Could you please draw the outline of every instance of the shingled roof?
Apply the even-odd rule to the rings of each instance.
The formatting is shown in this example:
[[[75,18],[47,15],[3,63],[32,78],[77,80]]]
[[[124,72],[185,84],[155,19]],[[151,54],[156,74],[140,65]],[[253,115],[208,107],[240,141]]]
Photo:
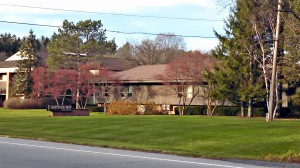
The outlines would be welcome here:
[[[101,58],[100,58],[99,62],[103,63],[109,70],[116,71],[123,71],[128,69],[134,67],[134,64],[131,62],[127,60],[116,58],[103,57]]]
[[[12,68],[17,67],[17,61],[0,61],[0,68]]]
[[[158,79],[158,75],[162,75],[165,73],[167,65],[165,64],[160,64],[158,65],[144,65],[136,67],[120,72],[119,71],[116,75],[121,81],[136,82],[162,82]]]

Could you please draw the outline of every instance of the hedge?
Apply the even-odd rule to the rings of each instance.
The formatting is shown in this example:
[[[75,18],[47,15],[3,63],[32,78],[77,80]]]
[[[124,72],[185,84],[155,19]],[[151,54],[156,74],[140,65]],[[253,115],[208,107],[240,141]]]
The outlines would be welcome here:
[[[56,105],[56,103],[54,99],[50,97],[36,98],[32,98],[24,99],[16,97],[12,98],[10,98],[6,100],[5,100],[3,104],[4,108],[11,109],[46,109],[48,105]],[[71,99],[68,98],[64,100],[65,104],[66,105],[72,104],[71,103]]]
[[[89,109],[89,112],[104,112],[104,107],[102,106],[90,106],[86,107]]]
[[[215,116],[240,116],[240,106],[217,106],[213,114]],[[205,106],[191,106],[185,111],[185,115],[207,115],[207,107]],[[264,117],[267,110],[263,108],[259,107],[254,107],[253,110],[253,116],[256,117]],[[178,107],[175,110],[175,114],[177,115],[179,114]],[[245,113],[247,113],[247,109],[245,106]]]

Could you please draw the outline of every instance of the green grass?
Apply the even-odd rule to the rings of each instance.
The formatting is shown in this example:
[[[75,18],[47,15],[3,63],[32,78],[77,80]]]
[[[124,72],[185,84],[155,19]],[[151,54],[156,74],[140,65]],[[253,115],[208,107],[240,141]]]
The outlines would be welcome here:
[[[97,146],[130,149],[135,150],[151,151],[181,155],[211,158],[228,158],[251,159],[290,161],[281,157],[286,156],[293,156],[297,157],[295,162],[300,160],[300,120],[277,120],[271,123],[267,123],[264,118],[243,119],[236,117],[216,117],[194,116],[115,116],[93,113],[88,117],[48,117],[49,113],[44,110],[16,110],[0,109],[0,136],[4,136],[44,140]]]

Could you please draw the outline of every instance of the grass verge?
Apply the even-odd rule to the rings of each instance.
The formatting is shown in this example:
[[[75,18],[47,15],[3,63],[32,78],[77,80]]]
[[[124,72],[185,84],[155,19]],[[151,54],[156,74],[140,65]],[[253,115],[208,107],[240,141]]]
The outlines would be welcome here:
[[[266,123],[263,118],[244,119],[236,117],[217,117],[195,116],[115,116],[93,113],[88,117],[48,117],[49,113],[44,110],[18,110],[0,109],[0,135],[13,137],[35,139],[50,141],[116,148],[156,152],[198,157],[213,158],[226,158],[249,159],[280,161],[294,162],[299,163],[300,159],[300,120],[277,120],[271,123]]]

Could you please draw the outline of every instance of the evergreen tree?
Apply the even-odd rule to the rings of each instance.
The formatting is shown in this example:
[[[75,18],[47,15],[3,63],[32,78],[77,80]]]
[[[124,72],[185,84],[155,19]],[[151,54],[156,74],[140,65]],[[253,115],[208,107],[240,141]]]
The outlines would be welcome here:
[[[241,115],[244,116],[244,106],[248,101],[248,117],[253,117],[252,104],[254,100],[258,101],[266,92],[262,90],[262,81],[260,77],[262,72],[259,68],[260,64],[259,65],[261,53],[258,35],[254,28],[253,20],[260,20],[261,18],[256,12],[261,4],[257,1],[240,1],[236,1],[236,6],[231,9],[231,13],[225,27],[226,34],[222,36],[216,32],[215,33],[219,39],[220,43],[213,52],[213,55],[218,59],[218,63],[215,72],[216,79],[218,84],[215,91],[219,95],[223,95],[223,98],[241,105]],[[264,38],[270,37],[265,34]],[[262,24],[260,24],[261,27],[266,27]],[[258,24],[263,22],[254,22]]]
[[[103,26],[100,20],[96,21],[89,20],[81,21],[75,24],[66,20],[64,20],[62,28],[58,29],[58,33],[54,33],[51,40],[47,45],[48,57],[46,61],[47,66],[51,68],[72,68],[77,67],[77,62],[81,60],[71,56],[79,56],[84,54],[88,56],[88,59],[93,59],[93,57],[101,57],[108,53],[114,53],[117,47],[114,40],[108,41],[105,32],[102,27]]]
[[[27,98],[30,96],[31,92],[32,81],[31,78],[31,72],[34,67],[37,66],[38,60],[37,56],[35,55],[36,49],[36,40],[32,30],[30,30],[29,33],[28,37],[26,37],[24,42],[22,44],[20,50],[20,55],[22,59],[17,61],[17,67],[16,74],[13,78],[13,81],[12,92],[14,95],[19,94],[24,94],[24,97]]]
[[[300,75],[299,77],[300,71],[299,67],[300,57],[300,20],[292,14],[288,13],[288,14],[284,15],[284,19],[285,23],[284,28],[284,33],[283,33],[285,38],[284,42],[285,58],[284,74],[285,80],[289,83],[294,86],[297,85],[300,80]],[[285,5],[285,10],[291,10],[297,15],[300,17],[300,2],[299,0],[297,1],[290,1],[290,3]]]
[[[284,47],[285,55],[283,61],[283,66],[282,71],[284,79],[285,82],[288,83],[289,88],[287,90],[287,94],[290,95],[296,93],[294,94],[296,95],[292,96],[292,101],[294,105],[299,105],[300,89],[299,90],[300,79],[300,75],[299,77],[300,71],[299,67],[300,59],[300,1],[298,0],[296,1],[290,1],[284,5],[283,10],[287,12],[283,17],[284,21],[284,33],[283,31],[284,39]],[[289,91],[296,89],[297,87],[297,91],[292,93]]]

